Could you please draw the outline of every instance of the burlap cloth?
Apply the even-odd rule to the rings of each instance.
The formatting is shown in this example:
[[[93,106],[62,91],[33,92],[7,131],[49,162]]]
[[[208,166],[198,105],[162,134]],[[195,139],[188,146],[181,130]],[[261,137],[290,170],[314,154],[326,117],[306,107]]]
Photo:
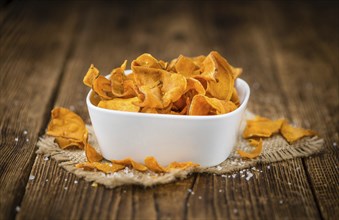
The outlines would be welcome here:
[[[250,152],[253,148],[248,145],[247,141],[240,137],[238,142],[231,153],[228,159],[216,166],[210,167],[201,167],[184,170],[176,170],[169,173],[155,173],[150,171],[144,172],[140,172],[127,168],[118,172],[110,174],[105,174],[101,172],[85,171],[75,167],[75,164],[86,161],[86,157],[84,151],[75,149],[67,150],[61,150],[55,142],[53,137],[45,136],[41,137],[37,144],[38,148],[37,153],[50,157],[57,161],[61,167],[79,177],[83,177],[86,181],[95,182],[103,185],[109,188],[113,188],[121,185],[136,184],[146,186],[168,183],[178,179],[183,179],[192,173],[211,173],[225,176],[227,174],[237,171],[250,168],[260,163],[262,164],[275,162],[289,159],[297,157],[306,157],[318,152],[322,149],[324,140],[318,137],[307,137],[302,139],[291,145],[288,144],[283,137],[278,134],[264,140],[263,145],[263,150],[260,156],[255,159],[247,160],[241,159],[235,150],[240,149]],[[99,151],[97,142],[93,131],[92,126],[88,125],[90,143]],[[240,129],[243,130],[246,120],[254,117],[253,114],[247,111]]]

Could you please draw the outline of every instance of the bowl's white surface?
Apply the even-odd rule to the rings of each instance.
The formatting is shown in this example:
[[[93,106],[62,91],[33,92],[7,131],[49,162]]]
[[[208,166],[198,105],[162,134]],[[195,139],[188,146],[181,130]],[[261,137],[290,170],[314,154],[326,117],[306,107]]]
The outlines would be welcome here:
[[[92,123],[103,157],[108,160],[117,159],[122,159],[129,157],[139,162],[143,162],[144,158],[148,156],[154,156],[161,165],[166,165],[174,161],[182,162],[185,161],[192,161],[203,166],[213,166],[218,164],[225,160],[229,155],[237,141],[240,124],[247,105],[250,94],[250,89],[247,83],[241,79],[237,79],[235,84],[241,103],[240,107],[234,111],[223,115],[207,116],[183,116],[163,114],[156,114],[138,113],[110,110],[97,107],[90,102],[90,97],[92,90],[88,94],[86,101]]]

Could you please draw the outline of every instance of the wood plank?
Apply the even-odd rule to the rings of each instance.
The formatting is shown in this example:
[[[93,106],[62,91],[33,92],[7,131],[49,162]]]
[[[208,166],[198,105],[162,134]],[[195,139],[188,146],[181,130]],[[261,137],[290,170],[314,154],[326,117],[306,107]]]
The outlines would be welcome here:
[[[72,7],[65,9],[58,7],[45,8],[43,3],[35,4],[26,4],[21,2],[10,6],[5,20],[0,27],[1,36],[0,73],[0,126],[1,130],[0,151],[0,219],[13,219],[16,212],[16,206],[20,206],[20,204],[34,159],[35,144],[41,131],[46,125],[44,118],[52,101],[53,93],[57,90],[58,80],[62,72],[65,55],[67,54],[74,28],[76,24],[76,13],[69,13],[65,16],[59,17],[61,11],[71,11]]]
[[[283,86],[282,87],[288,100],[288,107],[291,112],[292,120],[297,124],[317,130],[325,140],[325,151],[321,155],[312,157],[304,160],[308,177],[323,217],[326,219],[335,219],[339,214],[339,193],[338,189],[339,177],[339,173],[337,168],[339,153],[338,149],[334,143],[338,143],[338,133],[339,116],[337,112],[339,106],[338,77],[338,72],[339,68],[338,63],[339,56],[338,51],[338,33],[333,34],[333,30],[336,30],[339,24],[337,15],[338,3],[321,2],[317,2],[315,8],[309,5],[298,3],[282,5],[267,13],[268,32],[271,36],[275,50],[274,56],[277,61],[278,74]],[[291,19],[285,20],[281,19],[288,12]],[[271,20],[281,21],[273,26]],[[303,8],[302,12],[297,9]],[[296,74],[288,74],[292,72]]]
[[[56,104],[74,109],[84,118],[88,118],[84,100],[87,89],[81,85],[81,80],[90,63],[96,64],[102,72],[109,72],[111,68],[118,65],[126,58],[130,60],[140,54],[147,51],[162,59],[172,58],[181,53],[188,55],[206,54],[210,49],[217,49],[228,58],[232,64],[244,66],[245,72],[243,78],[247,80],[253,88],[250,109],[257,113],[270,117],[290,116],[284,102],[275,71],[275,63],[270,59],[271,49],[263,32],[263,27],[258,27],[257,22],[263,23],[262,10],[254,4],[238,5],[228,3],[224,5],[194,5],[184,2],[171,7],[161,2],[152,7],[137,2],[133,12],[127,16],[124,11],[130,9],[130,5],[96,5],[83,11],[88,17],[84,30],[80,32],[74,52],[68,61]],[[319,215],[306,174],[300,159],[272,164],[269,170],[268,166],[258,167],[264,172],[248,181],[238,175],[235,179],[209,175],[197,175],[182,181],[152,188],[145,188],[128,186],[110,190],[100,186],[95,188],[81,179],[78,184],[74,184],[75,177],[58,167],[54,161],[45,161],[39,155],[34,162],[32,173],[39,177],[29,183],[17,219],[34,218],[47,218],[51,216],[60,219],[67,218],[76,219],[139,218],[156,219],[169,218],[173,219],[186,218],[250,219],[273,218],[304,218],[317,219]],[[37,209],[43,204],[44,209]],[[194,195],[188,192],[193,189]],[[47,184],[44,178],[49,178]]]

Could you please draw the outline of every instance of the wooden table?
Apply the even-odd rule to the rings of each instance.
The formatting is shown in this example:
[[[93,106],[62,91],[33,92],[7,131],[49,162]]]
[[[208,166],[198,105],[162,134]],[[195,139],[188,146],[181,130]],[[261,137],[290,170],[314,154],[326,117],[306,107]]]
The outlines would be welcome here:
[[[0,145],[0,219],[202,219],[339,219],[338,126],[338,50],[338,2],[308,2],[292,1],[276,3],[268,1],[254,2],[233,2],[229,1],[203,2],[183,1],[107,2],[91,3],[87,1],[65,2],[53,1],[38,2],[16,1],[7,1],[1,5],[0,103],[0,119],[1,136]],[[298,125],[318,131],[325,140],[325,150],[320,154],[304,159],[295,159],[256,167],[264,172],[248,181],[243,178],[225,178],[214,175],[193,175],[187,179],[173,183],[149,188],[134,186],[119,187],[112,190],[100,186],[96,188],[61,169],[54,160],[45,161],[43,157],[35,154],[37,140],[44,132],[50,116],[51,109],[55,106],[63,106],[74,110],[89,122],[85,101],[85,96],[88,90],[82,83],[82,79],[90,64],[94,63],[103,73],[108,73],[125,59],[131,60],[144,52],[148,52],[161,59],[169,60],[181,54],[189,56],[207,54],[212,50],[217,50],[233,64],[244,68],[243,78],[251,85],[252,91],[249,109],[258,114],[273,118],[283,116]],[[187,192],[191,187],[196,195]],[[29,180],[30,175],[36,176],[34,180]]]

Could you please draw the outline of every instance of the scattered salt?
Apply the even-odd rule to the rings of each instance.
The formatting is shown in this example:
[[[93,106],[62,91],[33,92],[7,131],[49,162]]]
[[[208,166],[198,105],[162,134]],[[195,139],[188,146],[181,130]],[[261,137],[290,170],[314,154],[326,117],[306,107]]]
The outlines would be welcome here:
[[[123,193],[126,193],[126,190],[124,190]]]
[[[64,180],[66,183],[68,179],[66,178]]]
[[[268,164],[267,169],[270,169],[270,166]]]
[[[244,172],[241,170],[240,173],[241,174]]]
[[[282,204],[283,204],[283,200],[280,200],[279,203]]]
[[[193,191],[190,193],[193,195],[196,193]]]
[[[337,143],[335,142],[333,142],[333,146],[336,147],[337,145]]]
[[[29,142],[29,140],[30,139],[26,138],[26,142]]]
[[[96,182],[94,182],[90,185],[95,188],[99,186],[98,185]]]
[[[34,175],[30,175],[29,177],[29,181],[30,179],[31,181],[35,179],[35,176]]]
[[[219,193],[223,192],[221,191],[223,190],[219,189]]]
[[[29,134],[28,133],[27,130],[24,130],[23,133],[25,135]]]
[[[75,107],[72,105],[70,107],[69,105],[69,109],[72,111],[75,111]]]
[[[48,182],[50,180],[47,179],[44,181]]]
[[[16,136],[15,141],[18,142],[19,138],[18,140],[18,136],[17,138]]]
[[[74,180],[74,184],[78,184],[78,181],[76,180]]]
[[[221,177],[226,178],[227,176],[228,175],[223,175],[225,174],[221,175]]]
[[[247,173],[246,181],[247,179],[247,181],[251,179],[253,176],[253,174],[251,173]]]
[[[48,161],[49,159],[48,155],[47,157],[46,155],[43,159],[44,161]]]
[[[237,174],[233,174],[232,177],[233,178],[235,178]]]
[[[202,196],[200,196],[197,198],[201,200],[202,198]]]
[[[15,210],[16,212],[20,212],[21,208],[20,206],[16,206]]]
[[[68,190],[68,187],[64,187],[65,190]]]
[[[233,209],[233,213],[236,214],[238,213],[238,210],[237,209]]]
[[[292,183],[288,182],[288,185],[292,185]]]
[[[256,170],[256,168],[254,167],[250,168],[253,170]]]
[[[244,174],[240,176],[242,177],[242,178],[246,176]]]
[[[217,170],[219,171],[223,169],[222,168],[221,166],[217,166]]]
[[[192,189],[190,189],[186,190],[190,193],[192,193]]]

